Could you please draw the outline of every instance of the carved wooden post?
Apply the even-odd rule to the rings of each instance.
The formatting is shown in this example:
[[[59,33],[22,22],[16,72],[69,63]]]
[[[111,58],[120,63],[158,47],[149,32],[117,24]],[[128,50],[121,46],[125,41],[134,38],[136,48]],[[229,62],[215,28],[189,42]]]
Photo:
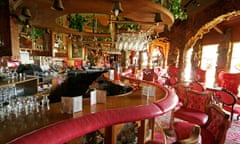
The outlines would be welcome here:
[[[232,31],[231,29],[228,29],[225,33],[224,37],[220,43],[219,47],[218,48],[218,56],[216,70],[217,74],[216,75],[216,79],[218,74],[221,70],[226,71],[230,68],[231,55],[232,51],[231,39]]]

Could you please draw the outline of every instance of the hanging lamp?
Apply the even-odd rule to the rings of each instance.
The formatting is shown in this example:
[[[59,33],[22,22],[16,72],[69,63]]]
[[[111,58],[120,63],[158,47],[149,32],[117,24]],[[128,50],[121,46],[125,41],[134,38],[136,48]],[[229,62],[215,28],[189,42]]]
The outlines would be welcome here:
[[[63,5],[62,0],[54,0],[53,3],[52,7],[51,8],[55,10],[62,11],[64,10],[64,6]]]
[[[113,4],[111,12],[114,13],[114,14],[117,18],[118,16],[122,11],[123,13],[123,11],[120,1],[116,0],[112,2],[114,3]]]
[[[21,12],[21,14],[27,18],[31,18],[32,16],[30,11],[29,8],[24,7]]]

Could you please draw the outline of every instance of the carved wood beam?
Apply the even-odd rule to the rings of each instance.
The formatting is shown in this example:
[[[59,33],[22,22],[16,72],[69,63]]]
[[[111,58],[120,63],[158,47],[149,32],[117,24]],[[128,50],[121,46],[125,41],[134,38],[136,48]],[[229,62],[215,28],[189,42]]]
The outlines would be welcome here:
[[[125,21],[121,20],[121,21],[114,20],[110,21],[113,23],[124,24],[142,24],[151,25],[155,25],[158,23],[154,22],[150,22],[138,21]],[[162,22],[159,23],[162,24]]]

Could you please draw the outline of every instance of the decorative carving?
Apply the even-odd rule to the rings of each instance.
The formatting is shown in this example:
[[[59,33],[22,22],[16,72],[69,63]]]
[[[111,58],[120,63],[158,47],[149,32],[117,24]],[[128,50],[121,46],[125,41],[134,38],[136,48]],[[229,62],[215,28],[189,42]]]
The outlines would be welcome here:
[[[235,16],[236,16],[240,15],[240,10],[238,10],[236,11],[230,12],[226,14],[224,14],[207,23],[200,28],[195,35],[191,37],[188,41],[185,46],[185,48],[191,48],[194,44],[195,46],[195,44],[198,39],[202,39],[203,35],[207,33],[212,29],[218,24],[226,20],[228,20]]]

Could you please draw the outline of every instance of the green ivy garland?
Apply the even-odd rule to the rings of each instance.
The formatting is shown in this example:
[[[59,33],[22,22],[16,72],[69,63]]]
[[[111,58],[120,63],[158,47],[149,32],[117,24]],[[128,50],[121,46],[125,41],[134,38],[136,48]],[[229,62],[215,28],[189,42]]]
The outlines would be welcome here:
[[[175,18],[175,19],[186,20],[187,19],[187,15],[186,12],[183,11],[180,6],[181,6],[181,0],[172,0],[170,3],[170,11],[174,14]]]
[[[77,30],[80,32],[84,31],[83,30],[83,24],[84,20],[82,16],[79,14],[75,14],[73,15],[69,15],[68,19],[69,21],[69,27]]]
[[[44,33],[42,29],[34,27],[32,29],[32,34],[30,35],[30,39],[34,40],[32,39],[38,39],[38,38],[42,37],[43,33]]]
[[[170,8],[169,9],[173,14],[175,18],[175,19],[186,20],[188,16],[187,17],[187,13],[183,10],[181,8],[181,0],[167,0],[163,1],[166,2],[162,4],[162,2],[161,2],[162,0],[150,0],[158,4],[160,4],[166,7],[166,8]]]

